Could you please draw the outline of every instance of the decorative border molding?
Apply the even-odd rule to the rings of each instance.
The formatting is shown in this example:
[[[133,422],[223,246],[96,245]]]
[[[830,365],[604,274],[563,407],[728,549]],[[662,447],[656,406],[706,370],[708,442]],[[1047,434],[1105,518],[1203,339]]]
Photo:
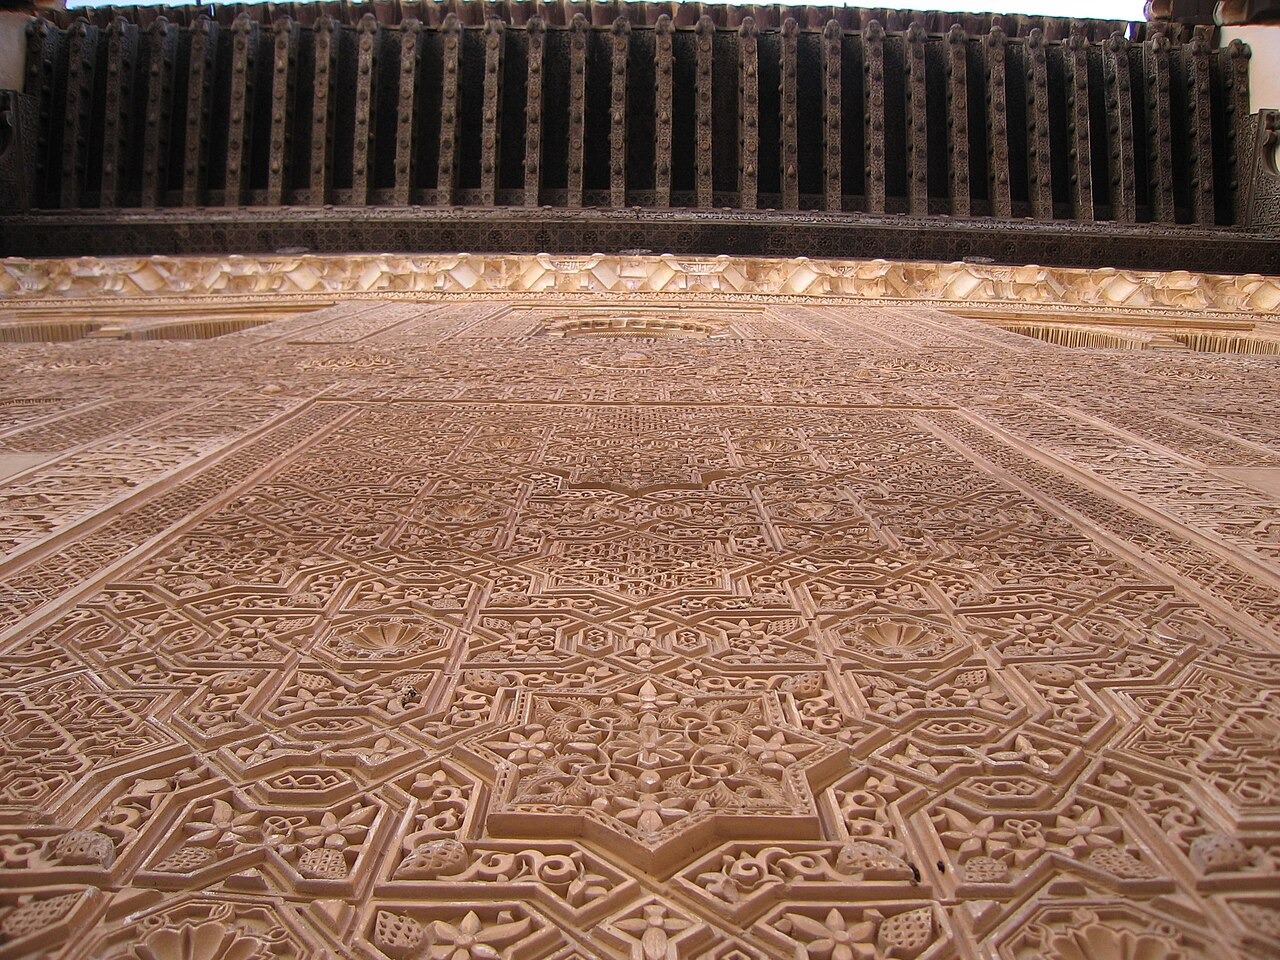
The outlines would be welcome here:
[[[1124,270],[902,261],[599,255],[580,256],[463,254],[436,256],[382,254],[339,256],[303,255],[41,259],[8,258],[0,261],[0,301],[17,308],[100,304],[102,298],[156,299],[177,297],[187,305],[203,298],[369,297],[423,299],[493,295],[548,298],[615,297],[650,299],[691,295],[827,300],[872,304],[908,302],[1004,313],[1029,306],[1064,313],[1067,320],[1095,319],[1103,322],[1257,323],[1280,311],[1280,277]]]

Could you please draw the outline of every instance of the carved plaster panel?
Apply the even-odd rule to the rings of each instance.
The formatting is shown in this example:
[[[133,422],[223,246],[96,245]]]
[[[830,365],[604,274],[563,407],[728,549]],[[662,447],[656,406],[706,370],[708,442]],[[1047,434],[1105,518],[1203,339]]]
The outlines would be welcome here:
[[[110,285],[147,303],[178,303],[173,277],[192,277],[190,309],[262,296],[269,280],[315,308],[204,341],[99,339],[3,344],[0,354],[0,780],[0,958],[247,960],[251,958],[641,958],[1263,959],[1280,952],[1280,713],[1280,426],[1276,356],[1060,344],[1018,334],[945,299],[946,283],[999,292],[996,266],[887,265],[896,285],[833,287],[840,264],[456,257],[449,266],[304,258],[282,273],[254,262],[169,262],[159,283],[154,262],[5,264],[55,320],[57,287],[75,304]],[[1272,337],[1272,279],[1133,276],[1109,323],[1144,335],[1208,327]],[[1011,307],[1033,318],[1078,306],[1084,279],[1042,270]],[[907,298],[927,280],[947,309]]]

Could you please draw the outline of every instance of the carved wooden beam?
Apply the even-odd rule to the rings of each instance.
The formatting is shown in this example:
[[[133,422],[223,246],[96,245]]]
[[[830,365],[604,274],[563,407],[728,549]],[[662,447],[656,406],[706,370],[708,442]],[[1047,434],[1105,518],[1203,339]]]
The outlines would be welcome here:
[[[46,195],[49,191],[51,180],[57,168],[56,158],[51,153],[52,118],[59,64],[66,48],[66,35],[61,31],[52,30],[45,20],[37,18],[30,21],[27,27],[26,58],[24,84],[25,92],[35,99],[35,113],[38,119],[38,130],[36,142],[36,192],[32,200],[40,206],[48,205]]]
[[[654,161],[655,187],[654,205],[658,207],[670,207],[673,137],[672,133],[673,71],[673,39],[674,29],[670,17],[664,13],[658,19],[655,25],[655,157]]]
[[[824,203],[826,210],[839,211],[843,206],[842,157],[841,152],[842,86],[841,71],[843,30],[837,20],[827,20],[822,37],[823,166]],[[883,30],[873,21],[875,31],[869,27],[864,36],[864,47],[870,47],[883,40]],[[881,77],[880,92],[883,99],[883,71],[881,58]],[[864,57],[871,56],[864,49]]]
[[[270,129],[267,190],[266,202],[270,205],[280,205],[286,202],[286,189],[289,172],[292,118],[295,106],[296,65],[300,29],[291,18],[283,17],[273,24],[274,37],[272,71]]]
[[[1074,24],[1065,48],[1067,83],[1067,114],[1070,145],[1068,153],[1068,165],[1073,219],[1090,221],[1095,219],[1092,182],[1089,94],[1088,83],[1088,43],[1079,24]]]
[[[539,17],[533,17],[526,26],[528,40],[527,65],[525,150],[524,165],[524,206],[537,206],[540,202],[542,159],[542,134],[545,39],[546,29],[544,21]]]
[[[928,215],[927,92],[926,61],[927,34],[921,25],[912,21],[905,34],[905,90],[908,212],[916,216]]]
[[[380,23],[370,14],[365,14],[357,26],[357,57],[355,113],[352,148],[352,172],[351,176],[353,200],[357,205],[371,202],[372,178],[375,158],[373,154],[375,134],[374,125],[376,120],[374,106],[379,55]]]
[[[871,20],[863,34],[864,111],[865,177],[864,197],[867,213],[880,214],[885,213],[886,139],[886,91],[884,46],[885,38],[884,31],[879,21]],[[833,98],[829,93],[825,100],[828,109],[836,113],[836,126],[833,132],[828,126],[828,132],[838,139],[840,132],[839,123],[840,99],[838,94]],[[832,182],[828,174],[828,209],[841,210],[840,194],[841,188],[838,180],[834,185],[836,195],[834,206],[832,202]],[[828,161],[839,171],[840,157],[838,151],[833,158],[829,148],[827,152]],[[827,87],[839,91],[840,77],[838,71]],[[832,52],[838,61],[840,51],[837,45]]]
[[[212,103],[212,85],[219,27],[213,20],[201,17],[192,29],[187,79],[186,113],[182,187],[182,202],[184,206],[202,206],[205,201],[209,152],[210,119]]]
[[[1147,105],[1150,220],[1159,223],[1175,223],[1173,184],[1170,53],[1170,42],[1163,33],[1157,33],[1144,44],[1144,59],[1147,78]]]
[[[576,13],[570,27],[570,50],[567,203],[569,207],[581,207],[583,203],[584,180],[586,82],[588,47],[587,39],[588,27],[586,19],[581,13]]]
[[[1122,34],[1116,33],[1106,43],[1104,53],[1104,73],[1107,86],[1106,95],[1108,135],[1108,161],[1109,185],[1113,220],[1131,224],[1136,218],[1135,174],[1136,168],[1134,141],[1129,42]]]
[[[1012,215],[1006,68],[1007,39],[1002,29],[995,25],[984,39],[983,48],[985,73],[988,186],[991,216],[1008,220]]]
[[[787,17],[782,26],[780,62],[780,127],[781,131],[780,172],[782,199],[781,203],[784,210],[799,210],[798,173],[798,131],[797,127],[798,105],[798,37],[799,29],[796,20]]]
[[[258,25],[243,12],[236,19],[232,27],[232,61],[231,92],[227,121],[227,151],[226,176],[223,203],[227,206],[239,206],[245,202],[248,184],[250,144],[253,126],[253,111],[258,32]]]
[[[55,66],[54,51],[55,38],[61,38],[63,34],[50,28],[49,23],[41,18],[33,18],[26,26],[26,48],[23,83],[24,92],[34,100],[37,113],[41,116],[41,130],[48,129],[48,112],[52,92]]]
[[[103,207],[115,207],[120,205],[129,147],[133,136],[131,121],[135,115],[134,111],[138,26],[118,16],[107,30],[107,56],[102,137],[102,174],[99,205]]]
[[[1230,173],[1230,186],[1232,197],[1233,223],[1241,226],[1249,220],[1246,205],[1247,188],[1243,181],[1248,165],[1244,156],[1251,148],[1250,137],[1253,127],[1250,114],[1249,71],[1251,51],[1248,45],[1235,38],[1226,48],[1227,62],[1225,67],[1227,120],[1227,160]]]
[[[610,129],[610,206],[617,208],[626,206],[626,143],[628,64],[630,37],[630,23],[626,18],[620,17],[614,21],[611,32]]]
[[[695,165],[696,205],[700,208],[713,207],[713,142],[712,95],[715,27],[709,16],[703,15],[698,21],[696,29],[695,118]]]
[[[419,102],[417,94],[419,70],[421,64],[423,39],[421,22],[410,17],[401,24],[398,79],[397,117],[392,200],[396,205],[406,205],[413,202],[414,177],[417,169],[417,129]]]
[[[147,32],[148,75],[141,191],[141,206],[154,207],[163,203],[167,181],[172,107],[174,92],[174,71],[179,32],[177,27],[162,17],[152,23]]]
[[[1187,99],[1191,107],[1191,135],[1189,140],[1190,154],[1191,193],[1194,223],[1211,226],[1216,220],[1215,209],[1213,163],[1212,99],[1210,80],[1210,72],[1212,52],[1207,33],[1212,27],[1197,27],[1192,42],[1183,46],[1184,66],[1187,88]]]
[[[1028,195],[1032,216],[1037,219],[1052,220],[1054,214],[1053,205],[1047,52],[1043,33],[1038,28],[1032,30],[1025,43],[1024,51],[1027,121],[1027,165]]]
[[[499,145],[501,133],[501,89],[502,65],[505,53],[505,30],[502,21],[491,17],[485,21],[485,54],[481,138],[480,204],[484,206],[494,206],[496,201],[499,159]]]
[[[458,168],[460,145],[460,91],[459,80],[462,49],[462,26],[456,15],[449,13],[442,26],[443,42],[443,65],[438,166],[436,188],[438,205],[454,205],[457,201]]]
[[[85,177],[85,170],[89,140],[97,46],[100,31],[83,20],[77,20],[68,31],[70,36],[66,93],[64,141],[60,201],[62,208],[74,208],[80,206]]]
[[[971,209],[968,116],[967,58],[968,39],[960,24],[953,24],[945,38],[947,46],[948,108],[947,122],[948,136],[948,165],[950,173],[951,213],[956,216],[968,217]]]
[[[759,63],[757,33],[754,19],[748,15],[743,21],[738,30],[739,73],[738,84],[738,180],[739,208],[752,209],[757,207],[759,148],[759,92],[758,83]]]
[[[338,44],[337,23],[328,16],[321,16],[314,26],[314,57],[308,202],[313,205],[322,205],[328,202],[332,181],[332,153],[335,68]]]

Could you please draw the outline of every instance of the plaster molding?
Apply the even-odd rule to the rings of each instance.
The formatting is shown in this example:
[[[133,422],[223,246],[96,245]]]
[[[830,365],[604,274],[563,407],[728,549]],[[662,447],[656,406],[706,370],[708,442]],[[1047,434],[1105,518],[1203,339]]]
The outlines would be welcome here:
[[[534,295],[542,299],[624,296],[633,300],[695,295],[847,301],[871,304],[903,302],[926,303],[947,308],[1048,309],[1084,319],[1101,310],[1109,323],[1156,318],[1205,321],[1263,317],[1280,309],[1280,277],[1125,270],[872,260],[857,261],[771,258],[585,255],[581,256],[460,254],[443,256],[381,254],[340,256],[290,255],[263,256],[34,259],[10,258],[0,261],[0,301],[12,307],[96,302],[104,298],[141,300],[218,298],[422,298]]]

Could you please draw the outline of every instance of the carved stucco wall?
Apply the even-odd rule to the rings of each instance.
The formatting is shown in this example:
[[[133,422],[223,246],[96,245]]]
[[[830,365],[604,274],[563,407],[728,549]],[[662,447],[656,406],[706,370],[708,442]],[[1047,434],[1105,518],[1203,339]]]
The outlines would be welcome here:
[[[1274,957],[1280,948],[1280,568],[1280,382],[1276,357],[1196,352],[1164,334],[1206,329],[1273,337],[1267,278],[1129,277],[1144,302],[1100,315],[1101,293],[1072,315],[1061,276],[1022,274],[1023,300],[908,298],[909,285],[846,286],[849,298],[688,282],[672,301],[641,295],[678,277],[727,277],[727,266],[643,260],[542,264],[554,283],[526,286],[536,258],[462,259],[445,269],[189,262],[7,263],[10,321],[35,327],[111,314],[111,323],[76,341],[0,345],[0,938],[0,957],[244,960],[260,957],[479,958],[1037,958],[1111,960]],[[149,303],[195,318],[268,291],[280,320],[206,340],[112,339],[155,326]],[[1140,333],[1142,350],[1054,346],[997,326],[1063,319]],[[486,288],[445,296],[477,263]],[[637,294],[591,289],[629,277]],[[865,268],[901,278],[923,266]]]

